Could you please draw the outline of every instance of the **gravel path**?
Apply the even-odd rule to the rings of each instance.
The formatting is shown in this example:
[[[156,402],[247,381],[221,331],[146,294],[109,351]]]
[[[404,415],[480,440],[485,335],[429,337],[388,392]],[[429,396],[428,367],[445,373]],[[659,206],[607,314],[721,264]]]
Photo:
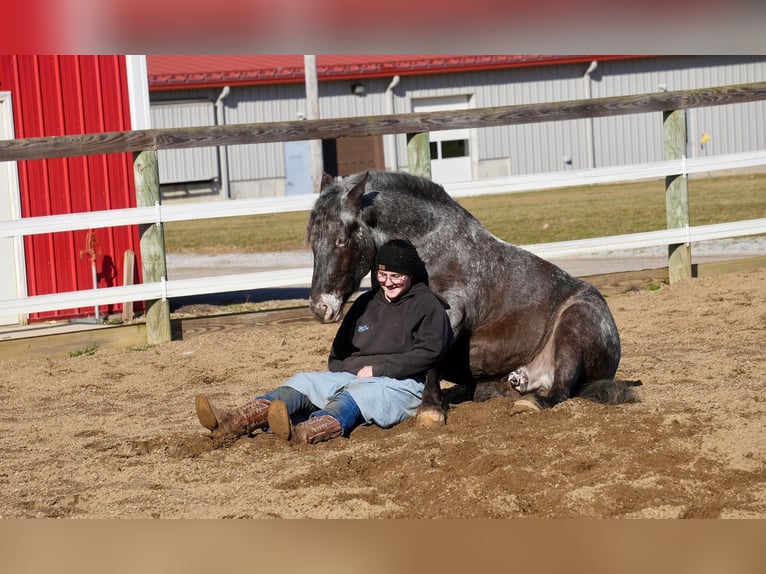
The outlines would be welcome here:
[[[313,263],[313,256],[309,250],[272,253],[233,253],[218,255],[204,255],[169,253],[167,257],[168,275],[170,279],[178,279],[294,268],[311,267]],[[659,268],[667,265],[666,248],[659,247],[636,250],[621,250],[605,253],[551,260],[571,274],[580,276],[614,272]],[[693,259],[695,263],[766,255],[766,237],[727,239],[692,244]]]

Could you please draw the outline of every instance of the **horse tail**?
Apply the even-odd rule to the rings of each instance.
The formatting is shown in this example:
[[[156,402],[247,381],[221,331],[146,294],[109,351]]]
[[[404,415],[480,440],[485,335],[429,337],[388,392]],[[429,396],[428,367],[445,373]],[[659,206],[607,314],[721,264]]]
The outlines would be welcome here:
[[[595,402],[611,405],[640,402],[640,399],[634,388],[642,384],[640,380],[631,381],[607,379],[586,382],[577,393],[578,397]]]

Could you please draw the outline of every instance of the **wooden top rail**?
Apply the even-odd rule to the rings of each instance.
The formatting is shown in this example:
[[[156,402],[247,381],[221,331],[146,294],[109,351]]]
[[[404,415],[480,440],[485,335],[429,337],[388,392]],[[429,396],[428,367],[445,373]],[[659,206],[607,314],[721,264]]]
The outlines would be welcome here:
[[[0,161],[12,161],[100,154],[232,145],[404,133],[417,133],[453,129],[491,127],[685,109],[766,100],[766,82],[703,89],[580,100],[449,111],[343,118],[184,128],[158,129],[8,140],[0,141]]]

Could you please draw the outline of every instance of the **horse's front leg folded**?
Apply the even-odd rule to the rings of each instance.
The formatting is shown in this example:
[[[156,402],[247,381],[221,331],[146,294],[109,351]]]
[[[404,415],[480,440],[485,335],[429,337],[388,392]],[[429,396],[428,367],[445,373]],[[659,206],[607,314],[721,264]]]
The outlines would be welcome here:
[[[430,428],[444,425],[446,422],[446,409],[440,385],[441,375],[438,369],[432,368],[426,374],[425,386],[422,395],[422,402],[416,414],[416,422],[417,426]]]
[[[510,415],[539,411],[549,408],[562,399],[553,399],[540,395],[535,392],[522,393],[519,389],[525,389],[528,379],[527,373],[524,367],[513,372],[507,377],[500,380],[486,381],[477,384],[474,394],[473,402],[481,402],[500,397],[514,400],[513,404],[509,412]]]

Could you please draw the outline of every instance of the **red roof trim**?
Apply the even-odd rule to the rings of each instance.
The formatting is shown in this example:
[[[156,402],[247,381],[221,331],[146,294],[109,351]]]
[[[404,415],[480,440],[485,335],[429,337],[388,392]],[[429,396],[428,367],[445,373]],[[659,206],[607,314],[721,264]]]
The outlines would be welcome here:
[[[267,85],[304,82],[303,56],[297,55],[281,56],[157,56],[149,55],[147,59],[150,90],[194,89],[215,87],[245,85]],[[319,81],[348,80],[405,75],[466,72],[520,67],[567,64],[584,62],[634,58],[643,56],[545,55],[497,55],[351,56],[335,56],[319,55],[317,59],[317,74]]]

